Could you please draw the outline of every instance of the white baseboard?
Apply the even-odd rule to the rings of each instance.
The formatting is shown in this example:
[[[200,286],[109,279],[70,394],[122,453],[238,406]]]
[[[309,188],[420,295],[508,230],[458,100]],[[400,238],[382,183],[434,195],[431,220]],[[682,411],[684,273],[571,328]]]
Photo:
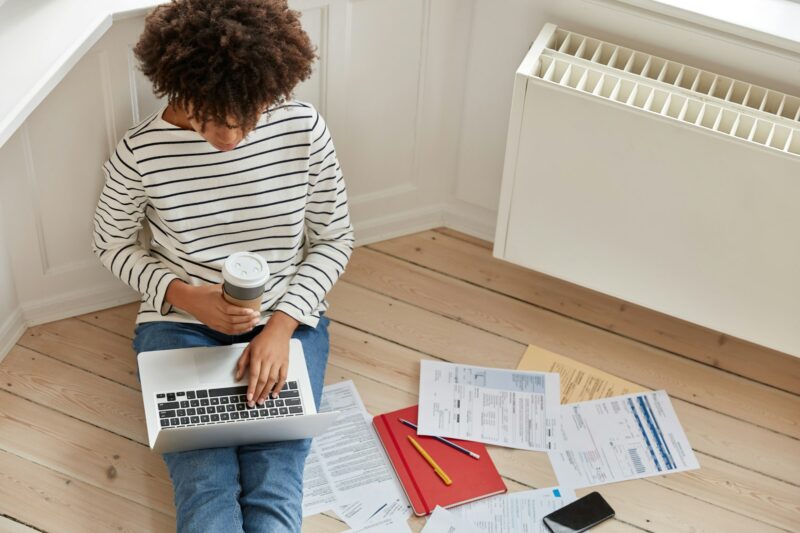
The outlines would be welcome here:
[[[460,202],[455,203],[449,203],[444,206],[443,213],[443,225],[448,228],[464,233],[471,236],[491,242],[494,242],[497,213],[477,206]]]
[[[356,245],[361,246],[388,239],[443,226],[443,219],[444,205],[436,204],[376,218],[358,223],[355,228]]]
[[[25,331],[26,326],[21,308],[17,307],[13,313],[7,318],[3,324],[0,324],[0,363],[7,354],[19,340]]]
[[[63,319],[139,300],[140,295],[120,282],[113,282],[100,285],[90,290],[81,290],[68,292],[52,297],[24,303],[22,307],[22,312],[27,326],[32,326]]]

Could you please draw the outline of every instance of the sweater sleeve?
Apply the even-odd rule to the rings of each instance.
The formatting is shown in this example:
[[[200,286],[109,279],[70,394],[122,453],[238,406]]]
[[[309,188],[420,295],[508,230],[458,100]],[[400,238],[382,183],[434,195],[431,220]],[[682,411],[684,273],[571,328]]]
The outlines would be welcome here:
[[[143,296],[144,300],[162,315],[166,315],[173,308],[165,300],[166,290],[171,281],[180,278],[161,261],[149,254],[139,241],[139,234],[145,214],[147,199],[135,158],[127,141],[124,137],[117,146],[113,156],[102,166],[106,179],[95,210],[92,248],[103,264],[116,276]]]
[[[319,319],[317,310],[327,294],[344,271],[351,255],[354,243],[353,228],[350,221],[345,183],[330,134],[323,118],[317,112],[311,138],[309,169],[309,184],[305,215],[306,236],[308,240],[308,249],[305,257],[291,281],[286,292],[275,309],[284,312],[304,324],[315,327]]]

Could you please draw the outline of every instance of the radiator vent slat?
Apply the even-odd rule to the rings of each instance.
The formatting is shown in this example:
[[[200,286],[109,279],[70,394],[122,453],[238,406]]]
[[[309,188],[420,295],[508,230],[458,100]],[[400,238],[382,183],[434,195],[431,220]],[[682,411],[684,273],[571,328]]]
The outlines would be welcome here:
[[[531,75],[542,80],[710,130],[800,157],[800,98],[761,87],[687,65],[585,36],[559,28],[552,35]]]

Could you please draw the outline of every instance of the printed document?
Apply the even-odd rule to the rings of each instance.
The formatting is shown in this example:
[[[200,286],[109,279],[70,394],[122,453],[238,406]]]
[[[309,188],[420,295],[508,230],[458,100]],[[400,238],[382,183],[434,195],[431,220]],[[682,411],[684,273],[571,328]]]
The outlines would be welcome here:
[[[411,514],[406,497],[371,423],[371,419],[352,381],[346,381],[324,387],[319,412],[340,411],[340,416],[327,432],[313,439],[311,449],[305,466],[304,479],[303,517],[329,510],[345,513],[349,519],[360,525],[365,515],[367,520],[375,514],[383,516],[387,509],[396,510],[402,507],[405,518]],[[361,501],[365,492],[371,493],[370,501]]]
[[[521,359],[517,368],[521,370],[559,373],[560,378],[561,404],[597,399],[645,391],[648,389],[595,368],[558,354],[530,345]]]
[[[368,524],[361,528],[348,530],[342,533],[359,533],[363,532],[378,533],[413,533],[411,528],[409,526],[406,518],[397,518],[395,519],[387,519],[375,521],[370,521]]]
[[[699,468],[699,464],[679,422],[666,391],[654,391],[562,405],[558,448],[548,454],[560,485],[579,488],[690,470]]]
[[[452,364],[438,361],[422,360],[421,366],[418,434],[457,438],[508,447],[530,450],[545,451],[553,449],[559,410],[559,375],[552,373],[521,371]]]
[[[426,524],[420,533],[479,533],[481,532],[470,523],[448,510],[437,505],[433,512],[428,518]]]
[[[356,530],[360,529],[379,521],[407,520],[411,513],[407,500],[403,494],[397,494],[390,490],[376,490],[375,485],[369,484],[363,488],[347,495],[348,503],[338,505],[335,509],[336,514],[350,527]]]
[[[504,494],[457,507],[449,510],[454,514],[473,525],[479,533],[550,533],[542,521],[545,516],[571,502],[575,500],[576,496],[573,490],[559,487],[548,488]]]

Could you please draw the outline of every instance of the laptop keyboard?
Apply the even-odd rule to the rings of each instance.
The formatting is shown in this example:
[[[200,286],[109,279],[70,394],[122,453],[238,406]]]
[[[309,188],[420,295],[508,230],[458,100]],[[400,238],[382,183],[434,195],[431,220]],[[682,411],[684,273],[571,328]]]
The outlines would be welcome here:
[[[246,400],[247,386],[239,386],[209,389],[187,390],[171,392],[157,393],[156,400],[161,428],[165,428],[215,424],[220,423],[295,416],[304,414],[296,380],[284,384],[277,399],[268,399],[262,404],[249,407]]]

